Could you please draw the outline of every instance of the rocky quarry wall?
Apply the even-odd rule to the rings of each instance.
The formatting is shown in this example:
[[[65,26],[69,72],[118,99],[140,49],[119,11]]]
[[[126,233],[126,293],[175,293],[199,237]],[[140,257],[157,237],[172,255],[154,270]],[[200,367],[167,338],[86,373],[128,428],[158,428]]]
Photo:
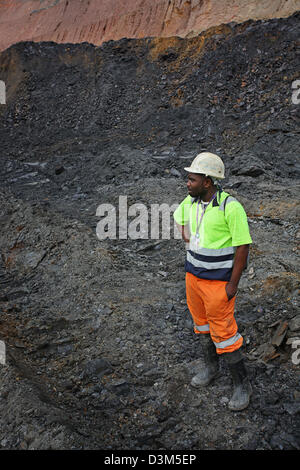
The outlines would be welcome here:
[[[88,42],[98,45],[110,40],[117,40],[122,38],[163,37],[177,36],[188,37],[197,35],[208,28],[225,23],[235,22],[240,23],[249,19],[255,20],[287,17],[300,9],[300,0],[222,0],[126,0],[71,0],[16,0],[2,0],[0,4],[0,51],[17,42],[26,40],[41,41],[54,41],[60,43],[73,43]]]
[[[22,42],[0,53],[0,77],[7,85],[6,104],[0,107],[0,340],[6,344],[6,358],[0,369],[0,449],[82,449],[168,451],[231,450],[300,450],[300,424],[299,357],[300,353],[299,276],[300,227],[299,222],[299,139],[300,103],[293,99],[294,85],[300,78],[297,62],[300,12],[288,18],[252,21],[215,27],[192,38],[121,39],[100,45]],[[154,204],[172,206],[186,197],[185,167],[200,150],[216,151],[224,160],[227,175],[222,187],[244,204],[253,241],[248,266],[240,282],[236,305],[236,319],[244,341],[243,352],[253,389],[250,406],[240,414],[226,408],[233,386],[222,357],[220,378],[203,390],[193,389],[189,384],[203,357],[186,304],[184,262],[186,253],[182,241],[177,239],[100,239],[96,237],[97,208],[109,203],[119,211],[119,196],[126,196],[129,209],[137,202],[150,211]]]

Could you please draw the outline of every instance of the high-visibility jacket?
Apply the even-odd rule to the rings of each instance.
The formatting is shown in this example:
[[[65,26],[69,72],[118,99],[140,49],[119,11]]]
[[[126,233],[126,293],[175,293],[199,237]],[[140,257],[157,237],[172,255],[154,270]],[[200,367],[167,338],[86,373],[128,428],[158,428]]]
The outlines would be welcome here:
[[[252,243],[248,225],[247,216],[243,206],[233,197],[224,191],[218,190],[212,201],[206,204],[189,195],[183,200],[174,213],[174,220],[180,225],[188,225],[190,233],[190,242],[188,246],[185,267],[186,272],[189,272],[199,278],[211,280],[216,280],[229,281],[231,277],[235,252],[237,246]]]

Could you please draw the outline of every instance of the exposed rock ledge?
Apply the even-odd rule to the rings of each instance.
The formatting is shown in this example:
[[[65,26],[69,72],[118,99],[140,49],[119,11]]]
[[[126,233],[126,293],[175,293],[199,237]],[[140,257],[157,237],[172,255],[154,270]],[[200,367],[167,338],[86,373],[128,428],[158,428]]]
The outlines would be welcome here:
[[[110,40],[117,40],[124,37],[130,38],[182,36],[183,37],[196,35],[212,26],[233,22],[239,23],[251,19],[264,19],[286,17],[300,9],[300,0],[177,0],[120,0],[2,0],[0,6],[0,50],[4,50],[12,44],[25,40],[42,41],[69,42],[73,43],[88,42],[98,45]]]

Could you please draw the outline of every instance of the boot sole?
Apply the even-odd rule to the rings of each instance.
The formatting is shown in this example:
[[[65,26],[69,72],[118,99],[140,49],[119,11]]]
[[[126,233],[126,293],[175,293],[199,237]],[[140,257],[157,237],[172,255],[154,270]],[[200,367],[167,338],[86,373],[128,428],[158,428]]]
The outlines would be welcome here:
[[[228,409],[231,411],[241,411],[245,409],[249,406],[250,400],[250,398],[246,404],[242,406],[237,408],[233,407],[232,407],[228,405]]]

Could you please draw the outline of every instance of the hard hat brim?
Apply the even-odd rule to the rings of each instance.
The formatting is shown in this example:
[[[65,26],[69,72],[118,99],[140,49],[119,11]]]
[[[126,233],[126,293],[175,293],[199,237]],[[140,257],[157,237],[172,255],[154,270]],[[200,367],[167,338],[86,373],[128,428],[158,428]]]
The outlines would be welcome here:
[[[195,171],[195,169],[191,167],[185,167],[184,170],[190,173],[199,174],[203,174],[205,173]],[[222,176],[206,175],[207,176],[211,176],[213,178],[220,179],[224,179],[226,178]]]
[[[193,172],[191,167],[185,167],[184,170],[188,172]]]
[[[203,173],[195,171],[195,169],[191,167],[185,167],[184,170],[191,173],[199,174],[203,174]]]

